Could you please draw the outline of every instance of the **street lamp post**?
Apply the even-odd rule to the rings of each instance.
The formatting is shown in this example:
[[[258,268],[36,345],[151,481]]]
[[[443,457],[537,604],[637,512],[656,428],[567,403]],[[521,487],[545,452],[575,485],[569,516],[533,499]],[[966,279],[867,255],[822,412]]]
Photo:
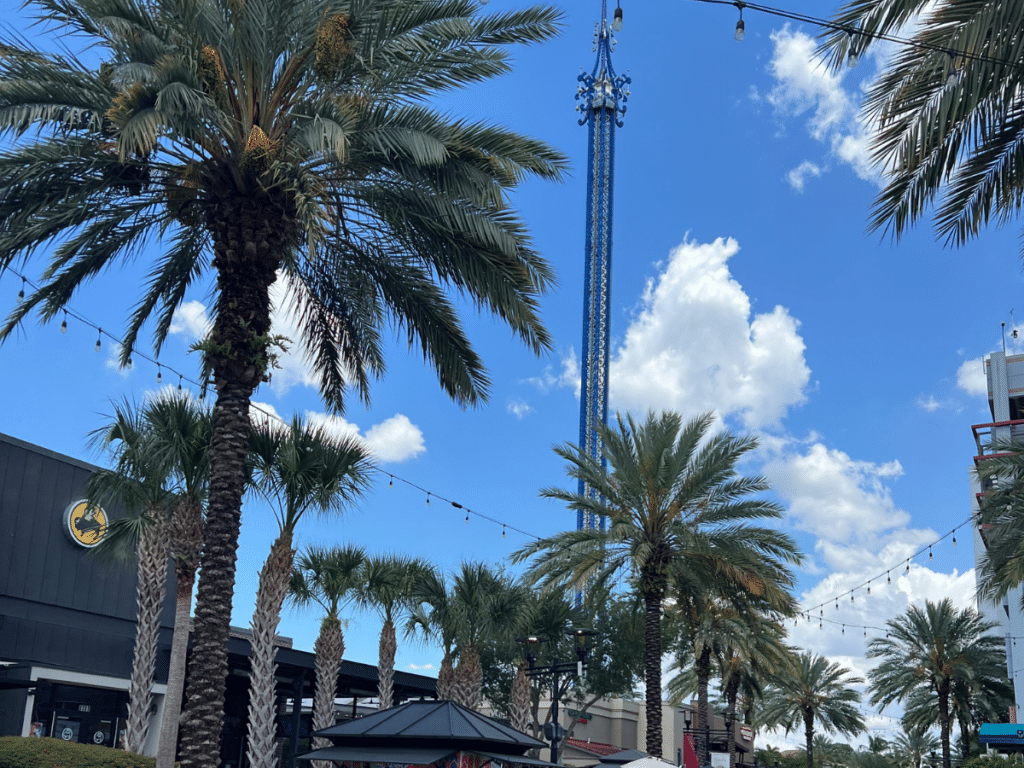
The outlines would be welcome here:
[[[723,715],[725,722],[725,728],[718,728],[712,729],[708,723],[703,727],[703,746],[701,752],[697,757],[701,764],[701,768],[705,768],[710,762],[711,736],[724,737],[728,746],[732,737],[732,728],[737,714],[726,711]],[[693,721],[694,711],[685,708],[682,713],[684,722],[684,733],[696,734]]]
[[[562,675],[575,673],[579,676],[583,675],[586,660],[589,654],[588,641],[598,632],[585,628],[576,628],[565,631],[567,635],[575,641],[575,650],[577,658],[575,662],[561,662],[554,658],[550,664],[540,666],[536,665],[537,656],[534,649],[547,639],[534,635],[530,635],[517,638],[517,642],[523,644],[528,667],[526,673],[529,678],[551,676],[551,715],[550,732],[546,729],[545,736],[549,738],[551,751],[550,762],[557,763],[558,746],[562,738],[563,732],[558,719],[558,709],[560,694],[559,682]]]

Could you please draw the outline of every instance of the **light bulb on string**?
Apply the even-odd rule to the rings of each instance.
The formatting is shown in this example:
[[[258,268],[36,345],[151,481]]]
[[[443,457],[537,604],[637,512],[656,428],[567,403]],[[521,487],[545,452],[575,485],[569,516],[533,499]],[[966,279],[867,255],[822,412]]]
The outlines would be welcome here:
[[[465,521],[467,525],[469,522],[469,512],[467,511],[465,518]]]
[[[819,622],[819,630],[822,630],[823,628],[823,624],[820,620]]]
[[[910,569],[910,560],[908,559],[906,563],[905,571],[905,575],[909,575]]]
[[[851,592],[851,596],[850,597],[851,603],[855,602],[854,593]]]
[[[178,391],[181,392],[182,390],[182,375],[179,374],[179,376]]]
[[[100,352],[101,346],[102,328],[98,328],[98,337],[94,348],[96,352]]]
[[[891,575],[889,571],[887,571],[887,583],[890,584],[891,584]]]
[[[393,488],[393,476],[389,476],[389,486],[388,484],[389,489],[392,488]]]
[[[506,537],[506,528],[505,524],[503,524],[502,529],[502,538],[505,539]]]
[[[841,634],[845,635],[845,624],[843,624],[842,629],[842,630]]]
[[[60,327],[60,332],[65,335],[67,331],[67,312],[65,311],[61,326]]]
[[[429,506],[430,504],[430,493],[428,492],[426,496],[426,506]]]
[[[26,278],[22,276],[22,283],[21,287],[17,296],[17,301],[19,304],[24,300],[25,296],[25,292],[24,287],[26,282]]]
[[[867,585],[867,589],[866,590],[869,595],[871,594],[871,585],[870,580]]]
[[[867,634],[866,629],[865,627],[863,633],[864,638],[867,638]]]
[[[932,548],[933,547],[929,546],[929,560],[933,560],[933,555]]]
[[[855,36],[853,32],[848,32],[848,65],[851,69],[856,67],[859,62],[859,57],[855,49]]]
[[[952,538],[952,544],[954,547],[957,546],[957,539],[954,533],[954,535]]]
[[[160,365],[158,363],[157,383],[159,386],[162,382],[162,369]]]
[[[838,598],[836,598],[835,605],[836,610],[840,609],[839,608],[839,605]]]
[[[620,32],[623,27],[623,12],[618,3],[613,15],[613,21],[611,25],[611,29],[616,32]]]
[[[133,359],[130,353],[129,354],[126,364],[126,368],[130,371],[133,367]]]

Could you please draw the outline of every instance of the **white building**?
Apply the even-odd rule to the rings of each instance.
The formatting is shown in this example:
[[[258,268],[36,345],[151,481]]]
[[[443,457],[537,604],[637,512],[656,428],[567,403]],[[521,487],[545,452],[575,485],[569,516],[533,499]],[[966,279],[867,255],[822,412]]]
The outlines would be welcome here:
[[[989,404],[993,422],[972,425],[976,445],[975,468],[984,457],[992,453],[990,446],[992,440],[1024,439],[1024,355],[1006,356],[1004,352],[995,352],[985,362]],[[1016,670],[1024,671],[1024,611],[1020,608],[1024,587],[1017,587],[998,605],[978,598],[978,610],[985,619],[997,625],[996,632],[1006,638],[1008,677],[1013,682],[1015,705],[1009,713],[1011,723],[1017,723],[1024,719],[1024,675],[1015,675]],[[971,508],[975,522],[973,535],[976,573],[978,573],[986,547],[983,530],[978,525],[979,502],[991,481],[980,482],[976,470],[970,472],[971,482]],[[1023,638],[1019,644],[1013,638]]]

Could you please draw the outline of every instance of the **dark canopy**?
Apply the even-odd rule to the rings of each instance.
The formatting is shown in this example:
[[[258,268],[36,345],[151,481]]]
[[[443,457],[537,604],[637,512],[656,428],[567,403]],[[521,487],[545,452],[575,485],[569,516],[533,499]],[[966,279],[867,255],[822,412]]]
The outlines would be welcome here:
[[[546,746],[543,742],[450,701],[412,701],[403,705],[318,731],[315,735],[331,739],[333,746],[302,755],[300,759],[313,759],[429,765],[460,752],[468,751],[482,756],[489,761],[511,762],[537,766],[549,766],[546,762],[523,757],[527,750]]]

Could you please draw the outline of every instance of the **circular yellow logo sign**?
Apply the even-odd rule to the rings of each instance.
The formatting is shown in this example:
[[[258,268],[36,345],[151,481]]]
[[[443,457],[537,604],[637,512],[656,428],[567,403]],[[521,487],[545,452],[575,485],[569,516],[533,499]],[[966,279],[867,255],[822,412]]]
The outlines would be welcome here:
[[[102,539],[106,531],[107,520],[106,513],[99,507],[91,506],[84,500],[79,500],[69,505],[64,514],[66,530],[74,542],[84,547],[90,548],[96,546]]]

